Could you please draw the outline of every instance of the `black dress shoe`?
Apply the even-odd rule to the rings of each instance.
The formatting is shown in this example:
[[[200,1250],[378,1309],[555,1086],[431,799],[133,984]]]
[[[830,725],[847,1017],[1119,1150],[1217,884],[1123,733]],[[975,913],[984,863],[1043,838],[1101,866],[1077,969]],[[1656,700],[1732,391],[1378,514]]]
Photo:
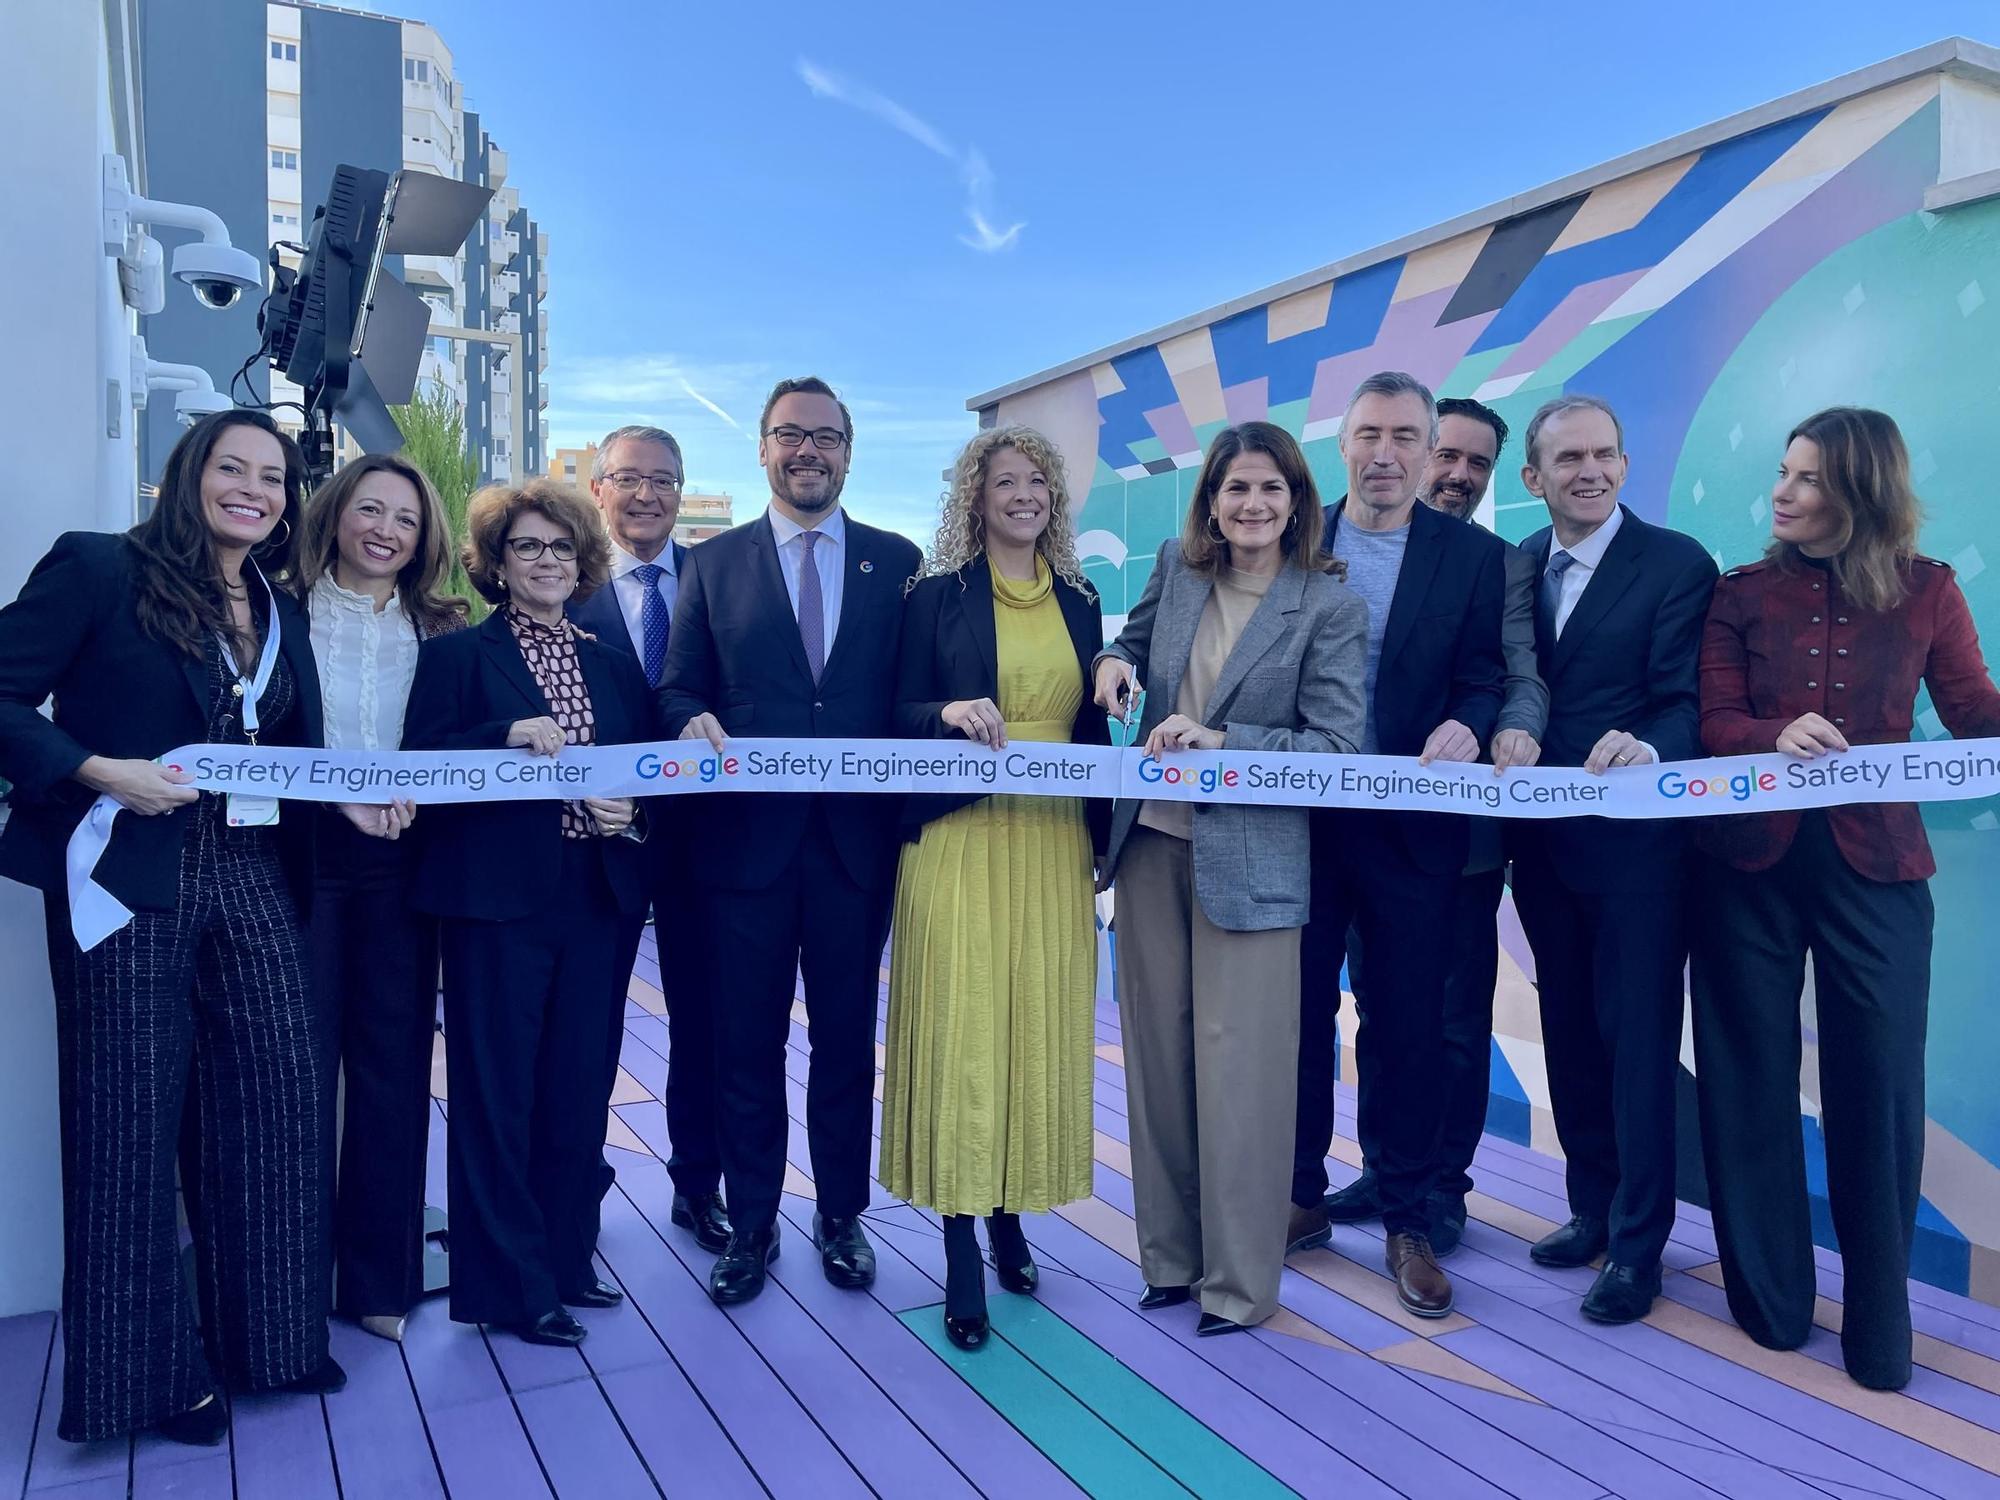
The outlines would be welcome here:
[[[747,1302],[759,1294],[765,1285],[768,1265],[778,1257],[780,1249],[778,1229],[774,1226],[760,1230],[736,1230],[710,1271],[709,1287],[712,1298],[719,1306]]]
[[[1428,1201],[1430,1224],[1430,1239],[1434,1255],[1441,1260],[1459,1248],[1467,1220],[1467,1207],[1465,1197],[1458,1193],[1433,1192]]]
[[[1329,1221],[1334,1224],[1351,1224],[1369,1221],[1381,1217],[1383,1207],[1374,1175],[1365,1171],[1356,1181],[1346,1187],[1326,1195],[1324,1203]]]
[[[169,1441],[190,1446],[215,1446],[221,1443],[229,1433],[230,1421],[227,1406],[220,1395],[214,1395],[197,1407],[162,1420],[156,1424],[156,1430]]]
[[[988,1217],[988,1240],[998,1281],[1004,1290],[1017,1295],[1032,1295],[1038,1288],[1039,1274],[1016,1214],[1001,1212]]]
[[[721,1254],[727,1247],[732,1231],[721,1194],[716,1192],[690,1196],[675,1195],[672,1201],[671,1220],[674,1225],[690,1231],[699,1246],[712,1254]]]
[[[863,1231],[858,1217],[823,1217],[816,1213],[814,1219],[814,1242],[820,1253],[825,1276],[830,1283],[842,1289],[864,1289],[873,1284],[876,1272],[875,1254]]]
[[[292,1393],[325,1395],[336,1393],[344,1389],[348,1382],[347,1373],[329,1354],[316,1369],[283,1384],[279,1389]]]
[[[514,1325],[512,1331],[526,1343],[552,1347],[576,1348],[587,1336],[587,1330],[566,1310],[559,1308],[542,1315],[530,1323]]]
[[[1138,1300],[1138,1306],[1141,1310],[1150,1311],[1184,1303],[1191,1299],[1191,1288],[1186,1285],[1155,1286],[1149,1283]]]
[[[1618,1325],[1639,1321],[1647,1315],[1661,1290],[1661,1269],[1657,1262],[1645,1267],[1634,1267],[1607,1261],[1583,1302],[1581,1309],[1585,1317],[1602,1324]]]
[[[1532,1246],[1529,1253],[1533,1262],[1550,1267],[1574,1268],[1588,1265],[1606,1250],[1608,1243],[1608,1226],[1604,1220],[1579,1214]]]
[[[560,1300],[567,1306],[599,1309],[613,1307],[623,1302],[625,1296],[620,1289],[598,1279],[585,1287],[560,1293]]]
[[[1239,1323],[1215,1314],[1204,1312],[1198,1322],[1196,1332],[1199,1337],[1209,1337],[1249,1331],[1251,1325]]]

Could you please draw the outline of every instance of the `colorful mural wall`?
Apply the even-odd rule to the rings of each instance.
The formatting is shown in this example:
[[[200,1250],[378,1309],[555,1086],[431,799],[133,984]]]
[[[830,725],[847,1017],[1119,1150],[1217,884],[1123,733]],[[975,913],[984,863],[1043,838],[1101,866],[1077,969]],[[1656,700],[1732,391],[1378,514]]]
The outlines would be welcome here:
[[[1138,598],[1161,540],[1176,533],[1205,444],[1227,422],[1266,417],[1298,433],[1330,497],[1346,488],[1334,432],[1353,383],[1380,367],[1406,368],[1443,394],[1472,395],[1496,407],[1518,434],[1537,405],[1565,389],[1608,397],[1624,417],[1632,470],[1624,497],[1639,515],[1695,534],[1726,568],[1758,556],[1768,532],[1768,486],[1792,422],[1836,401],[1881,406],[1903,423],[1928,513],[1923,550],[1953,563],[1987,639],[1989,660],[2000,660],[2000,517],[1994,511],[1992,448],[2000,414],[2000,198],[1926,213],[1924,191],[1939,180],[1941,152],[1962,150],[1962,119],[2000,99],[1980,85],[1933,72],[1802,114],[1002,397],[990,417],[1039,425],[1063,447],[1074,479],[1090,476],[1079,523],[1090,573],[1114,618]],[[1936,979],[1931,1003],[1928,1158],[1916,1272],[1935,1284],[2000,1303],[2000,926],[1989,917],[2000,876],[2000,817],[1989,803],[1959,803],[1925,810],[1938,858]],[[1509,921],[1497,1011],[1493,1128],[1555,1151],[1526,945]],[[1520,486],[1518,446],[1509,446],[1482,519],[1514,541],[1546,523],[1546,511]],[[1817,1187],[1823,1188],[1810,996],[1800,1105]],[[1683,1108],[1683,1193],[1702,1198],[1691,1109]],[[1920,734],[1943,734],[1934,713],[1920,713]],[[1822,1201],[1816,1215],[1824,1244],[1833,1241]]]

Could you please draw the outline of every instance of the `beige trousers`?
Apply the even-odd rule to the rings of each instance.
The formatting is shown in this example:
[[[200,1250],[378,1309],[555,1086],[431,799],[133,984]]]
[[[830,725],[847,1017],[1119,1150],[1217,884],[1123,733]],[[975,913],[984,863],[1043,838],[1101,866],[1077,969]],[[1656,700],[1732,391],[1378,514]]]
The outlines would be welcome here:
[[[1228,932],[1209,923],[1194,894],[1192,849],[1188,842],[1140,825],[1132,829],[1118,872],[1116,968],[1127,1081],[1135,1208],[1143,1274],[1150,1285],[1196,1285],[1203,1311],[1248,1325],[1276,1312],[1287,1230],[1296,1098],[1300,929]]]

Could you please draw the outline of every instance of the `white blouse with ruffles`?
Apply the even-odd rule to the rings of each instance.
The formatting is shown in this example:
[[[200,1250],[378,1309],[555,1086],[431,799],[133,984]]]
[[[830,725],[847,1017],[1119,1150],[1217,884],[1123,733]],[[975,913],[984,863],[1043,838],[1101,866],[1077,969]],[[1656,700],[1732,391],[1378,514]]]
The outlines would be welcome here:
[[[319,577],[309,596],[310,635],[321,678],[326,748],[351,750],[400,749],[406,705],[417,663],[419,636],[415,624],[405,614],[399,596],[393,595],[379,612],[372,598],[340,587],[329,572]]]

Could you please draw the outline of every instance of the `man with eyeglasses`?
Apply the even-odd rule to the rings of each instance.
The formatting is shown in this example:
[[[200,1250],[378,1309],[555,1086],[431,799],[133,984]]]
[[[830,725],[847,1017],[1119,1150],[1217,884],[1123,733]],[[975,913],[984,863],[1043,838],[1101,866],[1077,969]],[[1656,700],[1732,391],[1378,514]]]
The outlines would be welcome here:
[[[710,1274],[710,1295],[721,1305],[746,1301],[760,1293],[778,1248],[777,1216],[784,1186],[789,1122],[785,1063],[797,977],[803,972],[810,1053],[806,1122],[815,1197],[813,1236],[827,1280],[841,1288],[872,1284],[876,1260],[859,1221],[868,1203],[878,983],[899,845],[893,800],[876,795],[736,794],[690,798],[689,825],[701,861],[705,945],[714,956],[708,988],[715,1019],[720,1141],[733,1233]],[[666,733],[723,747],[728,736],[891,738],[905,586],[922,562],[914,543],[847,517],[839,502],[853,449],[850,412],[822,379],[781,380],[763,407],[758,450],[772,493],[766,514],[706,541],[687,557],[659,699]]]
[[[667,1165],[675,1188],[670,1218],[712,1254],[725,1248],[731,1230],[722,1195],[716,1116],[712,1018],[698,949],[699,923],[669,931],[666,914],[686,909],[685,810],[673,799],[662,798],[649,807],[654,926],[662,991],[668,1010],[670,1053],[663,1094],[672,1152]],[[678,440],[660,427],[632,424],[605,435],[592,461],[589,488],[613,540],[612,575],[605,587],[569,608],[571,620],[604,641],[632,650],[651,687],[659,688],[687,547],[673,540],[685,472]],[[624,1033],[622,1010],[612,1030],[608,1077],[615,1084]]]

